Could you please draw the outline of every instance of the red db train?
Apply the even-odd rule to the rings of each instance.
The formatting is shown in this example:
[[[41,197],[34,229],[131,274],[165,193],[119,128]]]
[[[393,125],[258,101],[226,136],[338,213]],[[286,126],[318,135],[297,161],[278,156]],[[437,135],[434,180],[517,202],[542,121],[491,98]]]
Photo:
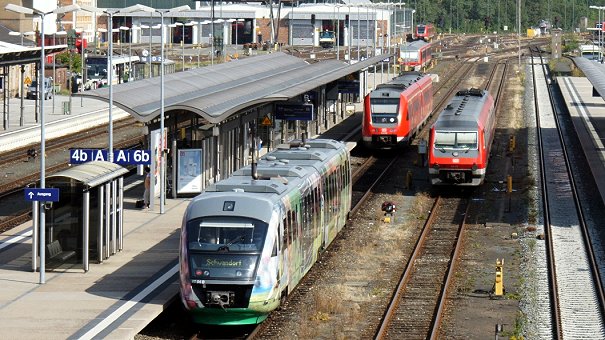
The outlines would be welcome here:
[[[386,83],[379,85],[365,97],[364,106],[364,117],[362,123],[362,137],[365,145],[376,147],[396,146],[398,143],[409,142],[410,138],[415,134],[426,121],[433,109],[433,86],[431,76],[416,72],[406,72]]]
[[[431,128],[429,140],[429,176],[433,185],[478,186],[482,184],[484,180],[488,163],[491,146],[494,138],[496,120],[494,106],[494,99],[487,91],[472,88],[459,91],[439,116],[437,120]]]
[[[430,67],[432,62],[432,44],[421,40],[416,40],[400,46],[399,64],[400,63],[403,71],[420,71]]]
[[[435,35],[436,31],[434,26],[431,24],[418,24],[416,27],[416,39],[421,39],[427,41],[428,41],[432,40]]]

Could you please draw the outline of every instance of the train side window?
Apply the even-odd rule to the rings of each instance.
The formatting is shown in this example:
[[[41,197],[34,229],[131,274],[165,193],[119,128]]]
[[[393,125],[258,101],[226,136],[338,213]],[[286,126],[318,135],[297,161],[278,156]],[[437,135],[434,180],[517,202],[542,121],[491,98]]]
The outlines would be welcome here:
[[[275,241],[274,244],[271,256],[274,257],[278,255],[278,250],[277,252],[278,246],[277,248],[278,244],[278,238],[276,237],[274,241]]]
[[[288,225],[289,211],[287,215],[282,221],[283,225],[282,244],[282,249],[285,249],[288,245]]]

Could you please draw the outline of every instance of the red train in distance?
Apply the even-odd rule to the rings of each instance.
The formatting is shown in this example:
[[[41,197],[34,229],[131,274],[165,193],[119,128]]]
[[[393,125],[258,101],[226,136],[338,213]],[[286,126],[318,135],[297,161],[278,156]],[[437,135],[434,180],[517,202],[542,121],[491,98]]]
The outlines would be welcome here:
[[[427,41],[431,41],[434,37],[436,33],[436,31],[434,25],[430,24],[418,24],[416,27],[416,39],[419,39]]]
[[[403,71],[421,71],[431,67],[432,61],[432,43],[426,42],[422,40],[416,40],[400,46],[400,55],[398,60]]]
[[[484,181],[492,143],[494,138],[496,121],[493,97],[485,90],[471,88],[459,91],[441,113],[431,128],[428,147],[429,161],[429,174],[432,185],[469,186],[480,186]]]
[[[433,109],[433,84],[431,76],[417,72],[406,72],[388,82],[379,85],[364,98],[364,115],[362,123],[362,138],[365,145],[372,147],[391,147],[408,142],[425,123]]]

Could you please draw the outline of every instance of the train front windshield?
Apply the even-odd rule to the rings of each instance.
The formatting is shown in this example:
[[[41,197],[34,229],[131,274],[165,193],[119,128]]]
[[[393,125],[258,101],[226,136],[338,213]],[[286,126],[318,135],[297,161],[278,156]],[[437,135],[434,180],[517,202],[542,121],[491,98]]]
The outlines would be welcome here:
[[[442,150],[448,149],[449,150],[476,150],[478,146],[477,132],[463,132],[441,131],[435,131],[434,146],[435,149]]]
[[[418,34],[424,34],[425,32],[425,27],[423,26],[418,26]]]
[[[328,31],[324,31],[320,33],[320,39],[333,39],[334,37],[334,32]]]
[[[371,114],[372,119],[372,123],[390,123],[390,124],[399,122],[397,117],[399,105],[399,98],[370,98]]]
[[[107,58],[87,58],[86,61],[87,74],[89,78],[107,78]]]
[[[192,277],[203,279],[253,279],[256,265],[261,253],[266,233],[268,228],[268,224],[257,220],[237,217],[232,218],[220,217],[209,217],[190,221],[187,225],[187,231],[190,267]]]
[[[415,51],[405,51],[407,50],[402,49],[400,53],[400,57],[405,61],[418,61],[418,51],[414,50]]]

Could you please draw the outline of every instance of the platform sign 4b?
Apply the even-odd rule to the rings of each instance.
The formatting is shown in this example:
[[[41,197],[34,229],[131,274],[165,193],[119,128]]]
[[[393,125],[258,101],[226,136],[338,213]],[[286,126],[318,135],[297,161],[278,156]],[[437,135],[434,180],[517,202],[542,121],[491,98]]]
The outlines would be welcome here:
[[[151,154],[150,150],[124,149],[126,150],[113,150],[113,163],[121,165],[149,165],[151,162]],[[100,149],[70,149],[70,158],[69,160],[70,164],[81,164],[93,161],[108,161],[108,151]]]

